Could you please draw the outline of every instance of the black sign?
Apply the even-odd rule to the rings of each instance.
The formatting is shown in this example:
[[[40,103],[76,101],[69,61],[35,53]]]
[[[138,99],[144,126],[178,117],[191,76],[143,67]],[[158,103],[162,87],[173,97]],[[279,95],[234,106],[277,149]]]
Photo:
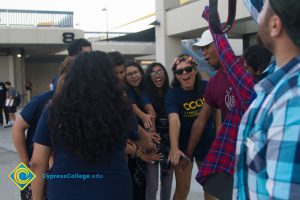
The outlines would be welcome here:
[[[73,41],[75,36],[75,34],[71,32],[66,32],[64,33],[63,34],[63,42],[65,43],[69,43]]]

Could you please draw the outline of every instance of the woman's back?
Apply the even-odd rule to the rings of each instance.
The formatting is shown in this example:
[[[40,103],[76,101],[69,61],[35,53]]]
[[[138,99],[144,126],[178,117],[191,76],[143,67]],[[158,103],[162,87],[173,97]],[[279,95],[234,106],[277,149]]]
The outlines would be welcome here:
[[[70,70],[65,77],[61,90],[56,95],[43,113],[38,124],[34,141],[36,145],[33,162],[33,169],[38,169],[39,159],[43,162],[48,161],[40,156],[48,157],[51,152],[54,158],[54,163],[48,174],[40,174],[41,170],[34,170],[38,176],[42,176],[44,180],[47,180],[47,197],[49,200],[66,199],[120,199],[131,199],[132,194],[131,184],[131,180],[125,159],[124,146],[127,136],[126,132],[130,129],[130,120],[127,116],[132,114],[131,109],[122,89],[118,86],[116,78],[112,69],[112,64],[107,55],[103,52],[93,52],[89,53],[81,53],[73,62]],[[39,190],[40,189],[35,182],[33,189]]]

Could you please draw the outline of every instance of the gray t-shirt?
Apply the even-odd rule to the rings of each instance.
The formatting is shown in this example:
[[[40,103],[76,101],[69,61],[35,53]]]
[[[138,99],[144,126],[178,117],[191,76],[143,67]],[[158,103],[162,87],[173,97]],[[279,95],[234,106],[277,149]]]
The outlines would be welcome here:
[[[15,98],[17,94],[17,90],[15,88],[11,87],[10,87],[7,92],[9,98],[11,95],[13,99]]]

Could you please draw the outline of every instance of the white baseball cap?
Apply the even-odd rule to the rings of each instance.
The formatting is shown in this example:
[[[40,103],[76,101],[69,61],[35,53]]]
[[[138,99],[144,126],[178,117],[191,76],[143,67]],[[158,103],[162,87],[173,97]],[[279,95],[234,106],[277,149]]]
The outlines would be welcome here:
[[[214,41],[211,33],[209,29],[205,31],[204,31],[200,39],[197,43],[193,44],[192,47],[194,49],[200,49],[198,48],[206,46]]]

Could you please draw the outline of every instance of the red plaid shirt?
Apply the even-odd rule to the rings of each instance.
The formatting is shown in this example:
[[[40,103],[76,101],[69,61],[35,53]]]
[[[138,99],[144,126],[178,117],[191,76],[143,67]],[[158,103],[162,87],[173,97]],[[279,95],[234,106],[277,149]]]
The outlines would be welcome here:
[[[208,153],[200,168],[196,178],[200,184],[202,183],[208,175],[223,172],[230,173],[228,174],[233,175],[234,171],[236,142],[239,125],[243,114],[246,110],[255,96],[254,89],[253,91],[254,84],[252,76],[244,70],[243,66],[233,52],[225,34],[214,34],[212,30],[211,30],[214,39],[214,43],[222,66],[225,70],[234,90],[235,101],[235,105],[233,109],[231,109],[223,122],[222,126],[216,138],[212,144]],[[208,7],[206,7],[203,13],[203,17],[208,21]]]

